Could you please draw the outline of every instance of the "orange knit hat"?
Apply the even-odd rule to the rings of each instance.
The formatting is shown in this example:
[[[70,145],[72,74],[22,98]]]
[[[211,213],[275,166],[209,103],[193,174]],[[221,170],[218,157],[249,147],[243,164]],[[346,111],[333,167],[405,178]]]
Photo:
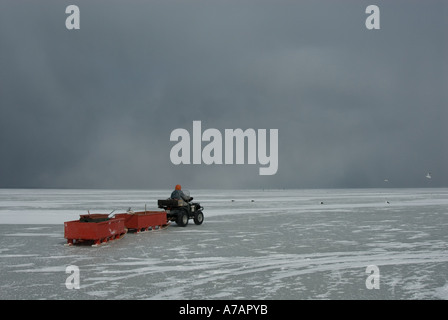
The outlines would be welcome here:
[[[179,184],[175,186],[175,190],[181,190],[181,184],[180,186]]]

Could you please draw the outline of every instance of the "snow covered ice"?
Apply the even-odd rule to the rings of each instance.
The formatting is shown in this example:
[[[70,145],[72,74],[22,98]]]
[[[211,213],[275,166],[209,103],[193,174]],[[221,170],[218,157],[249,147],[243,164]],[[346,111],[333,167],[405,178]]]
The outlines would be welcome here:
[[[130,207],[134,210],[157,210],[157,199],[167,198],[171,190],[86,190],[0,189],[0,299],[186,299],[315,299],[448,299],[448,233],[448,189],[355,189],[307,190],[191,190],[192,197],[204,206],[204,223],[198,227],[191,222],[185,229],[173,223],[168,229],[137,234],[128,233],[123,239],[95,248],[88,246],[65,246],[63,222],[77,219],[88,210],[92,213],[124,212]],[[78,266],[80,273],[80,289],[68,290],[65,284],[68,275],[65,268],[70,265]],[[369,276],[365,269],[370,265],[376,265],[380,271],[379,289],[366,289],[366,280]]]

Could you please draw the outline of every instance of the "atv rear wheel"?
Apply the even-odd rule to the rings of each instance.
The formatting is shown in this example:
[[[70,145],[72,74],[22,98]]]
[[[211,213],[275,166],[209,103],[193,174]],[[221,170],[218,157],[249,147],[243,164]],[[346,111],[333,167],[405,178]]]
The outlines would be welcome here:
[[[188,219],[189,221],[188,213],[184,210],[180,210],[178,214],[176,222],[178,226],[184,227],[188,225]]]

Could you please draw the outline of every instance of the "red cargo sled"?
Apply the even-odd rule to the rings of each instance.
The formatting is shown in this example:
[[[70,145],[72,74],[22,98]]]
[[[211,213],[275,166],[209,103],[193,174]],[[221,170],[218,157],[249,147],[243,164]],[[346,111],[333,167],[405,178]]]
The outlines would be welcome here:
[[[79,220],[64,222],[64,236],[67,240],[67,244],[70,245],[81,243],[91,243],[95,246],[114,240],[121,238],[126,234],[127,230],[125,226],[125,219],[119,217],[109,218],[107,214],[91,214],[87,215],[81,215]]]
[[[116,215],[117,218],[123,218],[125,221],[125,227],[130,230],[134,231],[137,233],[145,231],[152,230],[161,229],[167,227],[169,223],[167,219],[166,211],[142,211],[140,212],[117,214]]]

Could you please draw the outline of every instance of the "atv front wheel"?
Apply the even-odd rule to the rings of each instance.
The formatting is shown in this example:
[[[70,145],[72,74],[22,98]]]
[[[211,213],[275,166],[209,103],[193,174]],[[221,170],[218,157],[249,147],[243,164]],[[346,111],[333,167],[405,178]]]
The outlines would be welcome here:
[[[194,222],[196,225],[200,225],[202,224],[204,220],[204,216],[202,212],[203,211],[197,211],[194,215]]]

